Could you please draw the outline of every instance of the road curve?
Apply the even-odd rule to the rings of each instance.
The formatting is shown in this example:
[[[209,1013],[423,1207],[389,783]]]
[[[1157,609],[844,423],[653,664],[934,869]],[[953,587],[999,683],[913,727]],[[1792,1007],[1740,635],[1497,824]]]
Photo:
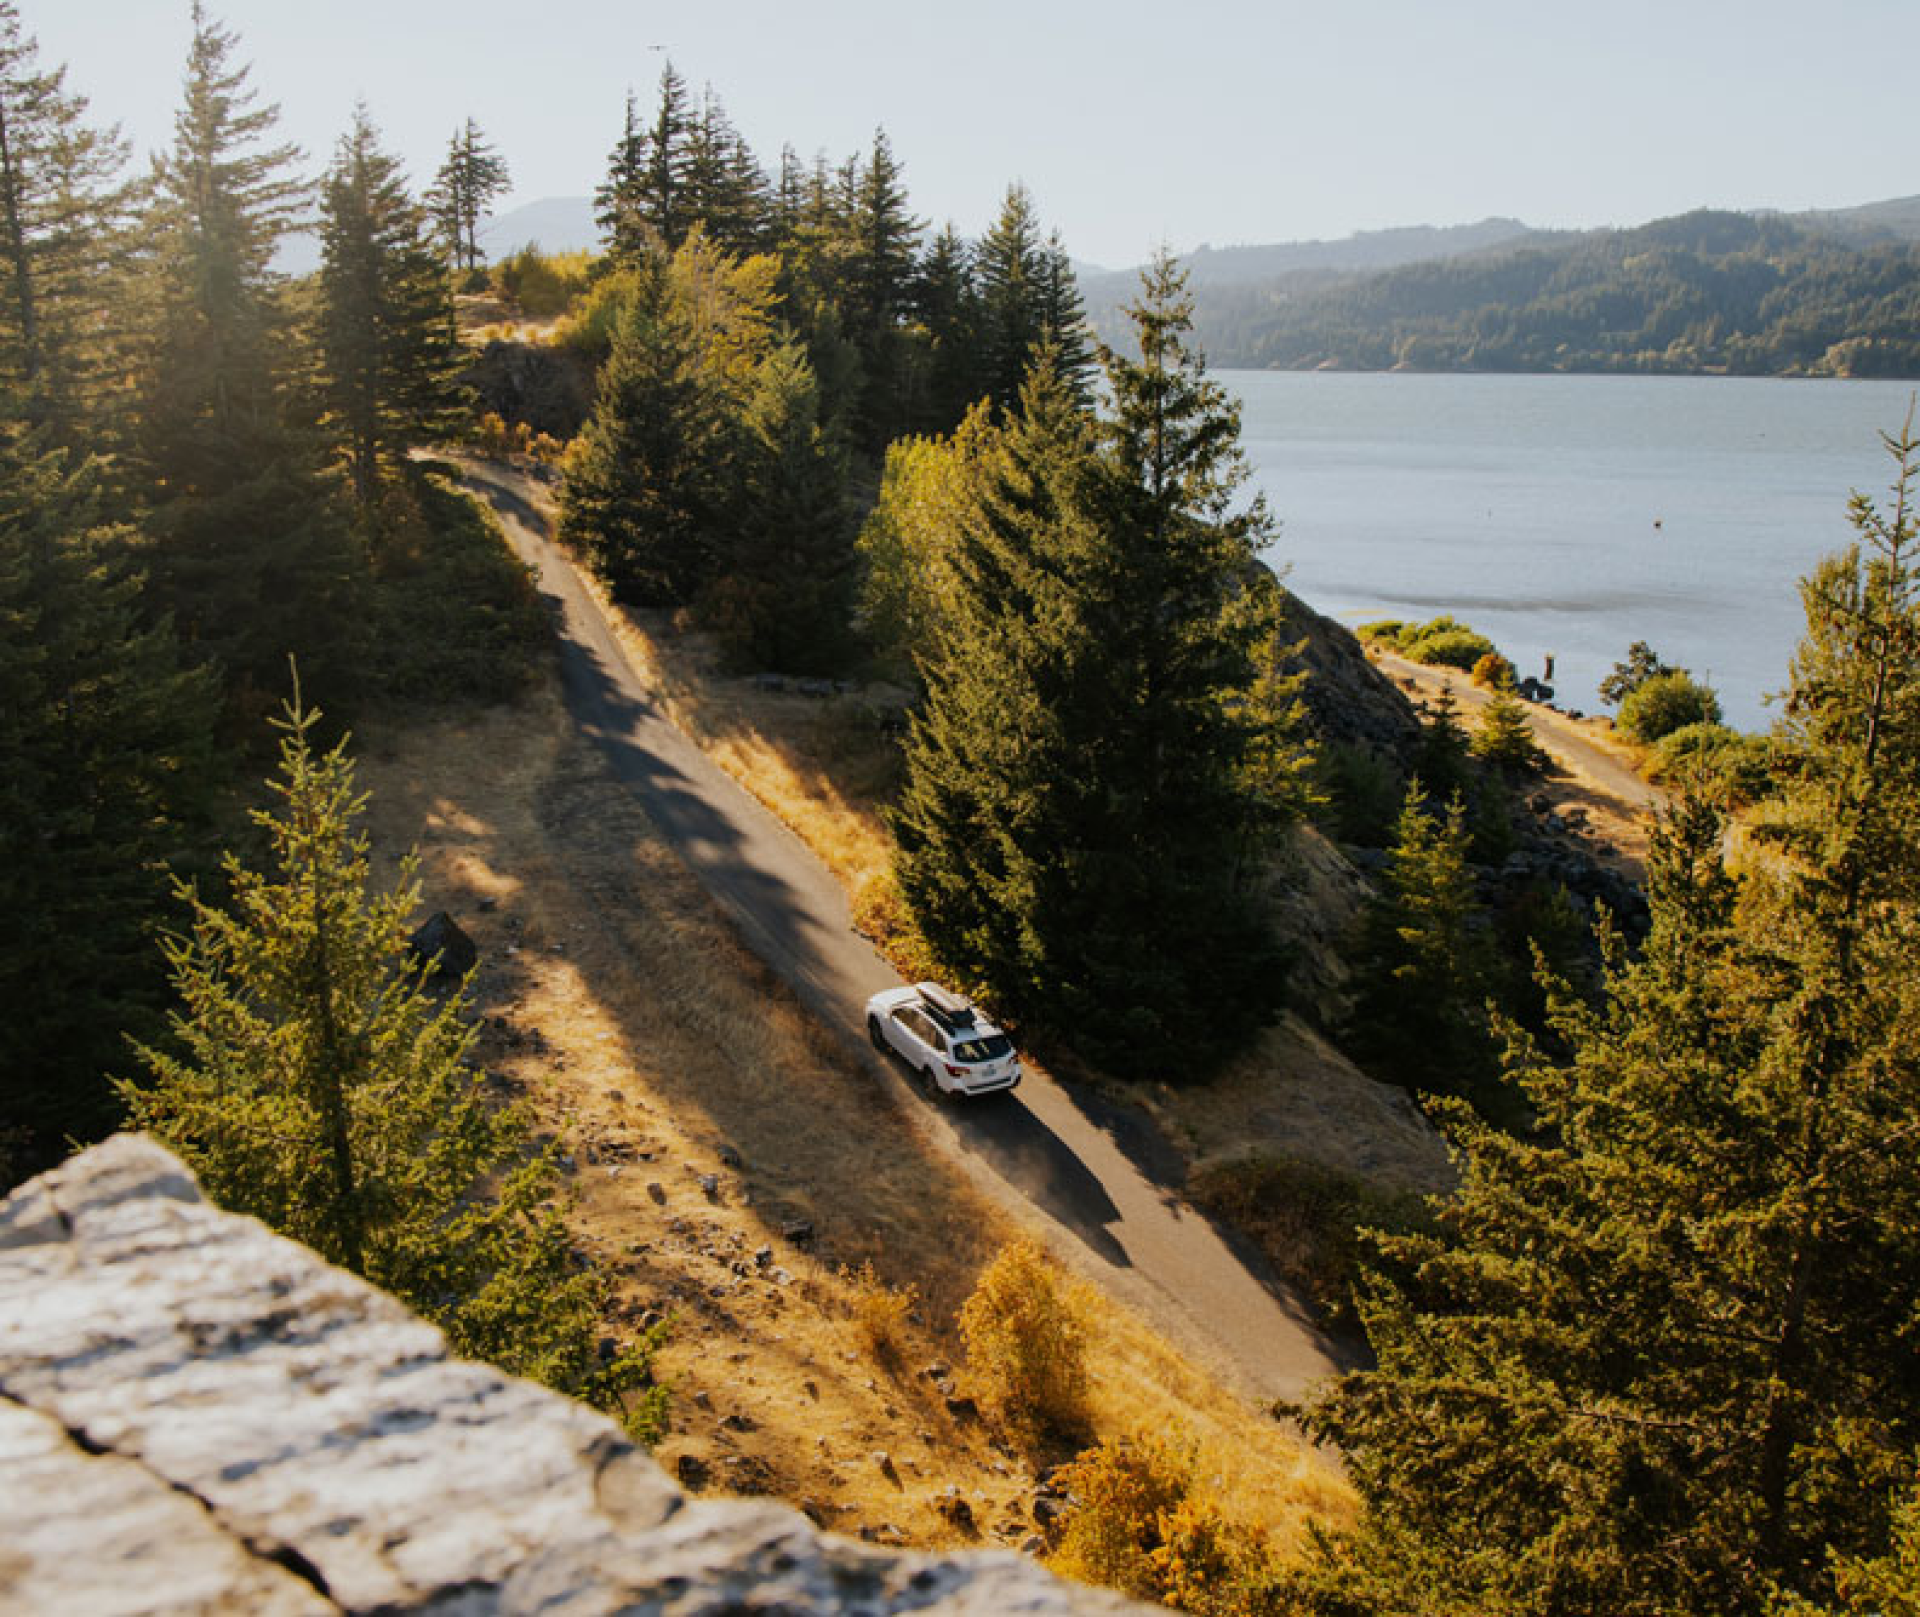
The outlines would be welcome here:
[[[1251,1399],[1298,1398],[1311,1384],[1352,1364],[1351,1356],[1316,1329],[1303,1304],[1176,1195],[1167,1149],[1138,1117],[1090,1106],[1040,1071],[1031,1071],[1017,1091],[964,1106],[951,1100],[933,1109],[931,1135],[998,1201],[1039,1219],[1053,1251]],[[864,1004],[872,992],[901,982],[897,973],[853,930],[843,889],[798,838],[713,763],[666,717],[629,663],[590,591],[550,537],[543,493],[533,479],[493,463],[465,462],[467,484],[495,510],[514,549],[537,573],[539,588],[554,606],[564,691],[570,713],[755,950],[825,1023],[910,1094],[904,1073],[872,1054],[864,1040]]]
[[[1624,811],[1643,813],[1664,806],[1665,796],[1613,754],[1582,734],[1578,723],[1549,709],[1529,703],[1522,704],[1536,741],[1554,758],[1616,800]],[[1461,707],[1479,711],[1491,701],[1492,694],[1455,670],[1418,663],[1394,653],[1376,652],[1373,657],[1382,670],[1400,680],[1413,682],[1426,691],[1437,693],[1443,686],[1450,687]]]

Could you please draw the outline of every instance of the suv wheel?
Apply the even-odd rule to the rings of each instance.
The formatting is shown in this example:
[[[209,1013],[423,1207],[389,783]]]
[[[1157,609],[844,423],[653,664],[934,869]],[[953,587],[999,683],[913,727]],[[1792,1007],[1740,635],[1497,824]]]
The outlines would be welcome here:
[[[932,1067],[924,1067],[920,1074],[920,1085],[925,1096],[931,1101],[937,1102],[941,1099],[942,1091]]]
[[[879,1019],[875,1016],[869,1015],[867,1019],[867,1029],[870,1041],[876,1050],[886,1053],[889,1047],[884,1035]]]

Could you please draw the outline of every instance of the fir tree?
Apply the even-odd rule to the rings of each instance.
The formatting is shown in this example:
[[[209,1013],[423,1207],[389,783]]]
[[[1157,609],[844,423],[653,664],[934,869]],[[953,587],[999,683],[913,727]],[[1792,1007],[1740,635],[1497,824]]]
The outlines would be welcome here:
[[[669,60],[663,66],[656,114],[646,139],[646,157],[639,197],[641,215],[650,222],[662,245],[670,252],[681,246],[694,223],[687,198],[688,139],[692,121],[688,108],[686,86]]]
[[[935,237],[921,262],[913,291],[912,309],[923,339],[925,376],[920,388],[922,430],[939,433],[953,430],[971,406],[988,393],[978,351],[981,313],[971,254],[950,223]]]
[[[70,1139],[94,1140],[115,1125],[120,1111],[105,1077],[127,1031],[152,1031],[164,983],[154,942],[166,896],[165,861],[181,853],[209,782],[214,691],[204,672],[186,670],[170,631],[145,621],[129,533],[105,523],[98,467],[8,439],[0,443],[0,729],[0,986],[9,1010],[0,1021],[0,1126],[24,1134],[16,1167],[29,1171],[51,1165]]]
[[[1409,784],[1380,893],[1366,909],[1353,970],[1353,998],[1344,1045],[1375,1075],[1415,1091],[1468,1097],[1484,1107],[1495,1106],[1498,1056],[1484,1006],[1493,986],[1492,959],[1480,930],[1464,808],[1458,796],[1438,815],[1417,779]]]
[[[979,324],[983,393],[1004,409],[1017,398],[1024,376],[1042,347],[1045,331],[1041,281],[1043,268],[1038,222],[1030,193],[1018,183],[1009,188],[998,217],[978,247],[974,263],[980,297]]]
[[[954,555],[960,588],[949,636],[926,666],[927,717],[915,732],[898,822],[901,890],[921,927],[946,957],[1025,1013],[1046,1018],[1097,1059],[1132,1070],[1196,1070],[1245,1035],[1273,1001],[1277,956],[1248,886],[1268,802],[1250,793],[1248,769],[1265,717],[1244,699],[1258,680],[1257,653],[1274,631],[1277,596],[1253,560],[1267,521],[1259,503],[1237,510],[1237,415],[1184,341],[1191,312],[1177,271],[1158,262],[1133,313],[1143,358],[1107,361],[1114,416],[1094,434],[1050,364],[1022,396],[1024,421],[1007,438],[1008,470]]]
[[[451,294],[444,268],[427,243],[424,214],[409,195],[397,160],[380,149],[376,132],[362,107],[338,151],[323,188],[319,331],[327,428],[347,463],[362,512],[372,511],[385,470],[397,467],[411,445],[444,436],[458,421],[454,378],[465,362],[455,327]]]
[[[622,597],[646,604],[685,604],[707,583],[731,446],[727,414],[710,375],[704,371],[695,334],[669,283],[668,265],[653,259],[638,272],[638,295],[621,317],[600,379],[596,407],[569,462],[560,500],[560,536],[583,552]]]
[[[716,559],[717,579],[705,594],[704,608],[738,656],[780,670],[805,673],[833,672],[847,659],[854,578],[853,530],[847,507],[845,456],[820,418],[817,382],[796,340],[777,347],[761,367],[755,394],[745,413],[742,482],[739,502]]]
[[[768,209],[766,177],[745,142],[729,120],[720,101],[710,87],[704,92],[700,112],[688,128],[684,188],[688,229],[697,223],[709,239],[726,251],[740,256],[754,252],[763,242]]]
[[[630,91],[626,99],[622,135],[609,156],[607,178],[594,194],[596,220],[612,269],[629,266],[660,243],[647,211],[647,135],[640,122],[636,99]]]
[[[0,0],[0,384],[7,390],[6,412],[52,428],[64,442],[78,442],[90,417],[95,428],[116,372],[123,368],[129,225],[137,189],[122,178],[128,151],[116,133],[87,126],[85,100],[65,88],[64,69],[43,70],[11,0]]]
[[[311,734],[317,715],[292,708],[284,724],[274,808],[255,813],[271,854],[265,872],[227,858],[228,909],[192,896],[192,929],[167,949],[179,1003],[168,1045],[142,1047],[148,1082],[121,1086],[132,1117],[178,1149],[222,1206],[253,1215],[398,1296],[446,1330],[455,1349],[604,1405],[621,1406],[648,1381],[654,1335],[607,1363],[598,1350],[607,1282],[577,1262],[555,1202],[559,1179],[552,1152],[534,1149],[531,1118],[521,1107],[488,1105],[468,1057],[473,1036],[462,996],[430,997],[407,950],[407,926],[420,898],[408,864],[395,891],[371,892],[369,842],[354,826],[363,808],[344,747],[316,756]],[[628,1412],[642,1436],[657,1432],[662,1399],[654,1390]]]
[[[469,117],[450,139],[448,152],[426,197],[443,251],[455,270],[474,271],[484,258],[477,239],[480,222],[489,215],[493,201],[511,187],[510,172],[504,160],[485,138],[475,120]]]
[[[1348,1377],[1317,1409],[1315,1429],[1340,1443],[1368,1505],[1365,1521],[1333,1577],[1332,1609],[1480,1613],[1762,1613],[1783,1595],[1828,1601],[1834,1568],[1886,1555],[1920,1438],[1920,1364],[1911,1299],[1920,1293],[1920,1184],[1911,1167],[1920,1096],[1920,1023],[1912,968],[1920,871],[1920,620],[1910,488],[1916,444],[1902,436],[1892,512],[1855,501],[1856,549],[1821,566],[1804,591],[1809,616],[1781,728],[1782,774],[1737,875],[1726,867],[1719,816],[1686,802],[1658,835],[1648,877],[1652,932],[1635,960],[1614,949],[1603,1008],[1563,1000],[1555,1014],[1567,1061],[1521,1046],[1514,1068],[1542,1123],[1526,1142],[1463,1123],[1458,1130],[1462,1186],[1442,1207],[1442,1235],[1390,1241],[1367,1321],[1379,1368]]]
[[[277,110],[255,105],[245,69],[230,62],[236,40],[196,6],[184,101],[170,152],[157,161],[155,328],[143,366],[139,452],[152,503],[151,579],[155,597],[195,656],[221,665],[235,711],[251,719],[255,693],[277,679],[293,651],[322,685],[340,679],[355,662],[351,636],[361,565],[331,491],[319,476],[320,446],[301,428],[288,370],[290,322],[270,263],[286,228],[298,215],[307,191],[289,172],[299,153],[288,145],[268,145]]]
[[[861,446],[877,454],[905,425],[906,352],[901,327],[912,295],[917,243],[922,226],[909,213],[901,168],[883,131],[876,131],[870,154],[860,169],[849,220],[851,248],[843,296],[850,335],[861,356],[863,380],[857,420]]]

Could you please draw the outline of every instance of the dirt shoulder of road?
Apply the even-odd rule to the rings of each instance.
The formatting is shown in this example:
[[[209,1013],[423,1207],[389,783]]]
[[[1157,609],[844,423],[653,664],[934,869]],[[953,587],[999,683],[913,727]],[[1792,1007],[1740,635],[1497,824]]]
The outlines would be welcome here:
[[[673,1389],[672,1428],[656,1455],[694,1488],[780,1497],[836,1531],[919,1545],[1020,1544],[1033,1532],[1031,1468],[961,1403],[969,1388],[954,1315],[1013,1224],[924,1135],[921,1117],[828,1035],[743,944],[592,745],[579,736],[551,679],[518,704],[370,729],[355,742],[381,876],[417,848],[426,909],[447,909],[479,946],[477,1059],[530,1101],[566,1142],[579,1239],[617,1278],[616,1335],[664,1316],[674,1322],[660,1364]],[[1095,1304],[1092,1337],[1096,1431],[1188,1431],[1242,1513],[1287,1543],[1312,1519],[1336,1524],[1351,1517],[1352,1496],[1320,1460],[1174,1352],[1121,1307]],[[911,1302],[882,1350],[865,1324],[890,1294]],[[975,1530],[956,1525],[952,1489],[967,1504]],[[870,1263],[872,1285],[848,1273]]]
[[[1536,740],[1549,755],[1553,765],[1528,796],[1545,799],[1550,811],[1577,835],[1590,854],[1638,881],[1643,877],[1650,820],[1664,802],[1664,795],[1640,773],[1640,753],[1616,735],[1608,718],[1593,716],[1579,718],[1538,704],[1526,703],[1524,708]],[[1450,689],[1469,729],[1475,729],[1492,695],[1457,670],[1430,666],[1369,647],[1368,657],[1404,691],[1422,701],[1431,701]]]

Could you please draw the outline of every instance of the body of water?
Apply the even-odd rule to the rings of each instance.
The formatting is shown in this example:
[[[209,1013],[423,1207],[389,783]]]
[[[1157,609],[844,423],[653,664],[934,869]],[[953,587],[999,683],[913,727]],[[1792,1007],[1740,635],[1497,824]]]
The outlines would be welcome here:
[[[1243,440],[1256,480],[1282,527],[1268,557],[1309,605],[1348,624],[1379,617],[1426,618],[1448,611],[1495,640],[1525,676],[1553,657],[1561,705],[1596,710],[1596,682],[1637,639],[1716,686],[1730,723],[1755,730],[1772,722],[1765,695],[1782,689],[1803,621],[1797,583],[1822,556],[1850,542],[1847,502],[1854,489],[1883,498],[1894,469],[1878,435],[1901,428],[1913,396],[1912,384],[1771,379],[1226,372],[1215,374],[1243,403]]]

